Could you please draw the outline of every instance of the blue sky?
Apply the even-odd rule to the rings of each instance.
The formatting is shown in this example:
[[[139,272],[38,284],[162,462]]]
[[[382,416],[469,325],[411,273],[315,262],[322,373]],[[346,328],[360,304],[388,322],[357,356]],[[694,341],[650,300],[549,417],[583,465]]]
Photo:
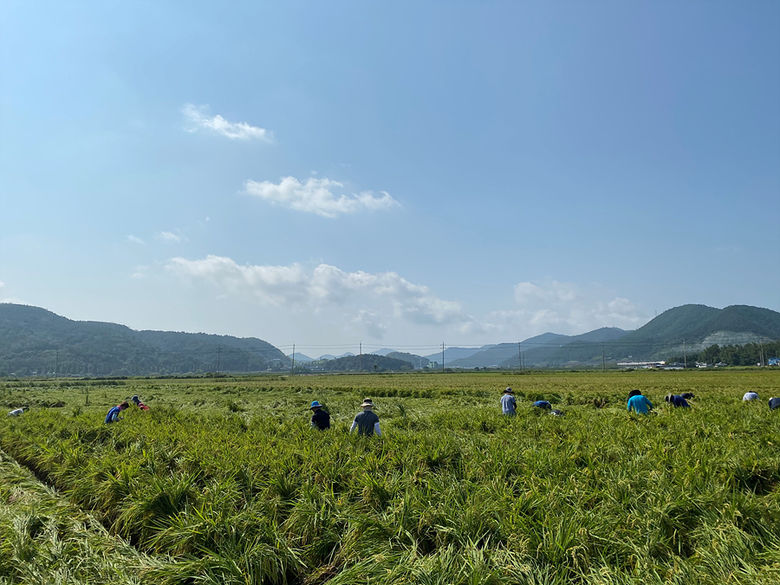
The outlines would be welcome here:
[[[286,350],[293,343],[306,353],[389,346],[418,349],[520,340],[545,331],[574,334],[604,326],[635,328],[662,311],[685,303],[758,305],[780,311],[780,214],[780,6],[775,2],[231,2],[6,2],[0,7],[0,299],[44,307],[74,319],[121,322],[131,327],[258,336]]]

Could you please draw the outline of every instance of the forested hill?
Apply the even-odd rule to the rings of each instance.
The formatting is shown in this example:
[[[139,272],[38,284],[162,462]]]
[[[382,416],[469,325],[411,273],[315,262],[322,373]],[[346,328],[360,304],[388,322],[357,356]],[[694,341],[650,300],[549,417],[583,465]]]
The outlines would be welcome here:
[[[213,372],[256,372],[289,367],[290,360],[279,350],[261,339],[192,333],[153,331],[135,331],[125,326],[111,323],[74,321],[37,307],[5,303],[0,306],[0,375],[15,375],[22,376],[55,374],[85,376],[160,375]]]
[[[573,343],[566,345],[536,365],[544,367],[556,367],[582,365],[601,365],[603,358],[609,365],[621,361],[674,360],[679,356],[692,355],[714,345],[725,346],[735,346],[753,343],[764,343],[780,339],[780,313],[768,309],[742,305],[735,305],[720,309],[702,305],[689,304],[667,310],[638,329],[626,333],[613,341],[602,341],[595,343]]]
[[[413,365],[409,361],[382,356],[374,354],[357,355],[347,356],[330,360],[323,360],[315,363],[321,371],[373,372],[408,371],[413,369]]]
[[[630,346],[638,349],[634,352],[645,356],[662,358],[671,350],[680,351],[684,347],[687,351],[700,350],[713,345],[733,345],[776,340],[780,339],[780,313],[768,309],[743,305],[735,305],[719,309],[701,305],[685,305],[665,311],[642,327],[625,335],[619,342],[626,344],[626,351],[630,351]]]

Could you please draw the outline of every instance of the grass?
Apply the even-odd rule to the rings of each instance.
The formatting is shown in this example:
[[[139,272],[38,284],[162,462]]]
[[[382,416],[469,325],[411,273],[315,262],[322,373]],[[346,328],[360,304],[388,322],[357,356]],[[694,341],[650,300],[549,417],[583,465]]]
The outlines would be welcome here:
[[[0,446],[95,517],[108,533],[127,540],[147,563],[137,577],[151,583],[354,583],[637,584],[641,583],[766,584],[780,582],[780,455],[776,454],[780,419],[764,404],[780,380],[780,371],[719,371],[537,374],[421,374],[152,380],[0,382],[0,405],[32,405],[30,413],[0,425]],[[348,434],[349,425],[363,396],[375,399],[384,437],[368,439]],[[137,393],[153,408],[148,413],[131,408],[119,424],[103,425],[102,418],[109,406]],[[625,413],[625,396],[630,388],[641,387],[656,405],[657,415],[632,418]],[[308,405],[315,398],[327,404],[334,428],[324,434],[308,428]],[[519,399],[519,416],[502,418],[497,400],[504,386],[513,385]],[[665,393],[692,391],[697,395],[691,411],[671,410],[662,402]],[[551,417],[529,406],[537,398],[547,398],[567,414]],[[740,399],[748,388],[760,392],[762,404],[743,404]]]
[[[109,534],[95,518],[79,509],[62,496],[37,480],[31,473],[0,452],[0,584],[27,584],[34,585],[84,583],[115,583],[121,585],[132,585],[142,583],[142,575],[154,567],[164,565],[164,561],[158,561],[140,553],[126,542]]]

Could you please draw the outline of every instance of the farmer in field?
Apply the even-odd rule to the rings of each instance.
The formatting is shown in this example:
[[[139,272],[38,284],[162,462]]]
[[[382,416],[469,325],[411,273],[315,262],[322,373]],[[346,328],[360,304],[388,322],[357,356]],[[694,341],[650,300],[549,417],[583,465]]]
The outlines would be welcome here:
[[[504,392],[500,400],[503,414],[509,416],[514,416],[516,413],[516,401],[511,387],[507,387]]]
[[[29,407],[22,407],[10,411],[8,412],[8,416],[19,416],[21,415],[28,410],[29,410]]]
[[[682,393],[680,396],[685,399],[688,400],[695,398],[695,397],[694,393],[690,392],[685,392],[687,393]]]
[[[653,407],[652,403],[642,394],[640,390],[636,389],[630,391],[627,403],[627,409],[629,413],[633,410],[635,413],[647,415]]]
[[[139,397],[138,395],[134,395],[131,399],[131,400],[139,409],[144,410],[150,410],[149,406],[142,402]]]
[[[310,410],[312,410],[312,415],[310,425],[311,427],[322,431],[330,428],[330,417],[328,412],[324,410],[322,404],[315,400],[311,403]]]
[[[373,411],[373,401],[369,398],[365,398],[360,406],[364,410],[357,414],[353,421],[350,431],[351,432],[357,429],[359,435],[371,436],[374,434],[381,437],[381,431],[379,422],[379,418]]]
[[[108,412],[105,418],[105,423],[112,423],[121,420],[120,413],[121,412],[129,407],[128,402],[124,401],[118,405],[111,408]]]
[[[546,410],[551,410],[552,406],[550,402],[545,400],[538,400],[533,403],[534,407]]]
[[[665,397],[665,401],[675,407],[690,408],[690,405],[684,397],[684,395],[678,395],[670,394]]]
[[[780,397],[774,397],[769,399],[769,406],[770,410],[774,410],[780,408]]]
[[[758,400],[759,396],[757,392],[753,391],[747,391],[743,396],[742,400],[745,401],[751,401]]]

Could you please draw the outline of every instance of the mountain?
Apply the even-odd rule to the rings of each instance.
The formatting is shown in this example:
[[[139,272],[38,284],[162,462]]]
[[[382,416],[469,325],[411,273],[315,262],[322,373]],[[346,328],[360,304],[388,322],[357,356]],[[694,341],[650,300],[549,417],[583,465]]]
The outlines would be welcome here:
[[[409,353],[393,351],[385,355],[385,357],[402,360],[411,364],[414,369],[421,369],[426,367],[430,364],[430,360],[421,356]]]
[[[323,371],[333,372],[337,371],[368,372],[407,371],[412,370],[412,365],[406,361],[373,354],[364,354],[356,356],[352,355],[324,361],[318,363],[318,368]]]
[[[397,350],[392,349],[388,348],[384,348],[371,352],[377,355],[383,356],[387,356],[388,354],[396,352]]]
[[[330,354],[324,354],[319,357],[314,361],[321,360],[332,360],[341,358],[346,357],[351,357],[356,355],[350,352],[347,352],[338,356],[337,356]]]
[[[735,305],[720,309],[701,305],[689,304],[667,310],[643,326],[614,340],[594,343],[581,343],[564,347],[548,358],[544,366],[559,367],[567,365],[600,365],[603,358],[607,362],[665,360],[672,357],[700,351],[712,345],[740,345],[753,342],[766,342],[780,339],[780,313],[767,309],[742,305]]]
[[[613,352],[618,357],[630,357],[634,359],[663,359],[671,353],[680,354],[686,351],[699,351],[711,345],[743,344],[753,342],[763,342],[780,339],[780,313],[768,309],[742,305],[735,305],[719,309],[701,305],[689,304],[667,310],[643,326],[620,339]]]
[[[529,343],[529,350],[523,350],[523,365],[527,367],[565,367],[597,359],[600,361],[602,357],[602,346],[606,343],[611,344],[624,337],[628,332],[622,329],[605,327],[575,336],[567,336],[552,334],[543,334],[549,336],[542,340]],[[513,356],[513,358],[502,363],[500,367],[518,367],[520,363],[517,356]]]
[[[519,362],[519,352],[527,351],[537,346],[553,344],[557,347],[568,337],[552,333],[546,333],[528,339],[519,343],[503,343],[485,346],[473,354],[449,362],[445,362],[445,366],[455,368],[496,367],[505,362],[513,360]]]
[[[315,359],[310,357],[305,354],[298,352],[297,351],[294,355],[295,363],[311,363]],[[292,360],[293,354],[289,354],[286,356]]]
[[[122,325],[100,322],[74,321],[37,307],[2,302],[0,306],[0,375],[14,375],[25,376],[38,374],[118,376],[155,375],[214,372],[255,372],[289,367],[290,360],[279,350],[261,339],[194,333],[155,331],[136,331]]]
[[[444,353],[445,364],[448,364],[456,360],[468,357],[484,349],[491,347],[489,344],[480,348],[446,347]],[[442,354],[440,350],[439,352],[424,356],[432,362],[440,363],[442,359]]]

